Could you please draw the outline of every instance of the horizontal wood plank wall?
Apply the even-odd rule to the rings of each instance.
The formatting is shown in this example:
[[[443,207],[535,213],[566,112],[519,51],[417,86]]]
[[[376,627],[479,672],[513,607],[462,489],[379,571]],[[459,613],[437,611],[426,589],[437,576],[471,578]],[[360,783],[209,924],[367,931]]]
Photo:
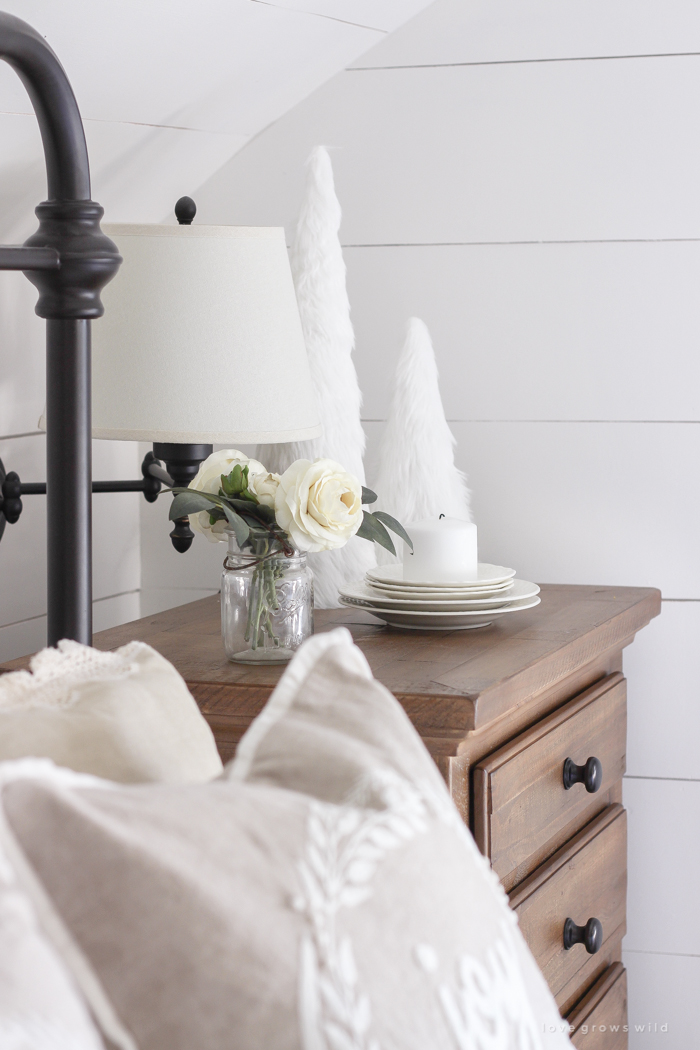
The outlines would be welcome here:
[[[700,277],[700,8],[691,0],[570,0],[440,0],[264,132],[205,185],[198,195],[202,221],[285,225],[290,234],[302,199],[304,159],[317,142],[330,146],[344,216],[342,233],[357,340],[356,360],[364,395],[370,481],[388,405],[393,371],[408,316],[421,316],[433,333],[447,414],[458,442],[457,459],[469,476],[483,555],[538,581],[660,586],[665,598],[664,612],[635,642],[624,658],[629,684],[628,779],[630,884],[625,963],[629,970],[630,1046],[684,1050],[698,1040],[692,990],[699,980],[700,914],[693,905],[700,852],[699,836],[686,833],[700,820],[700,761],[697,753],[700,604],[700,503],[695,482],[700,446],[700,321],[696,298]]]

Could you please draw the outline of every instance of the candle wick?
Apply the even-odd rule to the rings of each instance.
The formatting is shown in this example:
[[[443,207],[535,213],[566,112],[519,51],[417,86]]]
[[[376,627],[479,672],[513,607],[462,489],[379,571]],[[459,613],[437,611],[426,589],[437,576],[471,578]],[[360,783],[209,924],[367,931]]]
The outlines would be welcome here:
[[[442,512],[439,516],[439,520],[445,517],[445,514],[443,513]]]

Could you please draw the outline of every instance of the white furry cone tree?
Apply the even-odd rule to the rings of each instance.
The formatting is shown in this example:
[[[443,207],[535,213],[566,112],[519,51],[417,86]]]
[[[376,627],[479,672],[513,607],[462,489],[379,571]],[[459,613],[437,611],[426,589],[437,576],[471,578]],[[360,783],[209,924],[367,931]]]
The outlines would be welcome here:
[[[464,474],[454,465],[454,448],[456,441],[447,423],[439,389],[438,372],[429,330],[422,320],[411,318],[408,323],[407,337],[397,365],[394,391],[380,452],[379,475],[375,486],[378,496],[377,507],[394,516],[410,531],[410,523],[441,515],[471,521],[469,492]],[[390,555],[382,551],[379,558],[382,563],[395,561]]]
[[[341,220],[341,208],[336,196],[330,156],[324,147],[315,147],[308,161],[306,191],[291,252],[291,263],[304,336],[323,429],[322,437],[310,441],[260,446],[256,455],[270,471],[281,473],[297,458],[312,459],[322,456],[334,459],[365,484],[363,460],[365,437],[360,418],[361,395],[352,356],[354,336],[346,287],[346,270],[338,234]],[[315,579],[315,605],[320,608],[339,607],[338,590],[342,584],[362,579],[367,569],[376,565],[373,543],[354,537],[344,548],[308,555]]]

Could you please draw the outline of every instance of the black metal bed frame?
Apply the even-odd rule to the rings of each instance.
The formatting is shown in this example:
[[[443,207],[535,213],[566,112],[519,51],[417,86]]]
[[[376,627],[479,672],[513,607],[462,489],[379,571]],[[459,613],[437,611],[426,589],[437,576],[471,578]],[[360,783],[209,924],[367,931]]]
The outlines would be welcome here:
[[[67,637],[90,645],[92,635],[91,476],[91,414],[90,321],[103,315],[100,291],[117,272],[121,259],[116,246],[99,228],[104,209],[91,199],[89,163],[83,125],[70,83],[57,57],[41,35],[23,21],[7,13],[0,13],[0,57],[14,68],[28,92],[39,124],[46,161],[48,198],[36,208],[40,228],[21,246],[0,246],[0,270],[22,270],[39,291],[36,313],[47,320],[46,387],[47,464],[48,644]]]

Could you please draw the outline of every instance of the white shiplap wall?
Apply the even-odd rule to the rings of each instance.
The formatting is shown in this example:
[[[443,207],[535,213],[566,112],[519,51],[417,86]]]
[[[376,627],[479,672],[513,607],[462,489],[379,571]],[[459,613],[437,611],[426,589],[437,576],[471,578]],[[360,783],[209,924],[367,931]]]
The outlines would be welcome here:
[[[93,192],[111,222],[171,222],[173,204],[184,193],[191,193],[262,129],[428,4],[428,0],[121,0],[116,4],[83,0],[3,0],[2,9],[23,19],[45,36],[66,69],[83,116],[91,163]],[[44,324],[32,313],[37,294],[21,273],[0,274],[0,454],[7,470],[17,470],[24,481],[43,480],[45,450],[36,425],[44,404]],[[156,536],[154,523],[167,515],[167,508],[146,506],[136,495],[107,495],[94,499],[95,629],[138,618],[141,605],[140,513],[152,525],[153,547],[160,555],[146,564],[144,611],[160,606],[159,586],[170,572],[166,522]],[[43,497],[27,497],[21,522],[7,528],[0,549],[0,660],[22,655],[43,646],[45,639],[45,510]],[[12,69],[0,61],[0,243],[21,243],[36,227],[33,209],[47,194],[39,128],[23,86]],[[142,453],[132,443],[94,442],[94,477],[103,479],[138,477]],[[186,564],[190,576],[198,564],[196,553]],[[197,588],[186,590],[180,600],[198,596]]]
[[[415,313],[427,322],[434,336],[446,409],[459,442],[458,461],[469,474],[483,555],[541,581],[660,586],[665,609],[625,653],[629,685],[629,747],[625,799],[630,815],[629,931],[625,942],[632,1024],[668,1024],[668,1032],[631,1032],[630,1046],[686,1050],[697,1043],[694,993],[700,977],[700,918],[695,881],[700,857],[699,661],[700,597],[698,462],[700,454],[700,312],[697,307],[700,257],[700,7],[689,0],[440,0],[278,121],[227,164],[198,194],[202,221],[285,225],[291,230],[301,200],[304,159],[317,142],[331,147],[344,218],[342,230],[357,339],[356,361],[364,394],[370,478],[406,317]],[[199,551],[187,584],[216,586],[215,553]]]

